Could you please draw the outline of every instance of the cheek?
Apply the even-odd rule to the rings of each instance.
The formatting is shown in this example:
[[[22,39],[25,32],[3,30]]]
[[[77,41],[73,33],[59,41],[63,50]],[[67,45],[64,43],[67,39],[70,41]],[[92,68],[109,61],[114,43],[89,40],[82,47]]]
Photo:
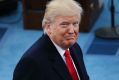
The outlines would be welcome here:
[[[76,32],[79,32],[79,27],[78,25],[75,29]]]
[[[57,37],[58,33],[56,32],[58,32],[56,28],[53,26],[51,26],[50,33],[51,36],[56,37]]]
[[[78,27],[75,31],[75,35],[78,36],[79,32],[79,28]]]
[[[64,35],[65,34],[61,33],[61,31],[56,30],[52,32],[52,35],[57,42],[62,42],[64,39]]]

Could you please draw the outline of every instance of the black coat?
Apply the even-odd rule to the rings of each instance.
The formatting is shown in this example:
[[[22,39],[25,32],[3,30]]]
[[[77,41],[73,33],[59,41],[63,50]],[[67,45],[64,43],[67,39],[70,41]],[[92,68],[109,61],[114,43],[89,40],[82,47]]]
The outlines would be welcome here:
[[[17,65],[14,71],[13,78],[13,80],[72,80],[72,79],[64,62],[57,50],[47,35],[43,35],[29,50],[25,53]],[[70,48],[70,52],[75,64],[81,80],[89,80],[89,77],[86,71],[84,63],[83,58],[82,52],[78,44],[76,43],[71,47]]]

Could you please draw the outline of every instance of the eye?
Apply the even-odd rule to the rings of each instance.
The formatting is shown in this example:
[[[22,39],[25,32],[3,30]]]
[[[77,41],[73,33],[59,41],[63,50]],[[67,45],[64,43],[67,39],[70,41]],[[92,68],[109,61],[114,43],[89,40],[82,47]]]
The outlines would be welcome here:
[[[60,24],[62,27],[66,27],[70,24],[68,22],[64,22]]]
[[[79,23],[78,22],[74,22],[73,25],[75,26],[79,26]]]
[[[66,22],[62,22],[64,23],[61,23],[61,25],[68,25],[70,23]]]

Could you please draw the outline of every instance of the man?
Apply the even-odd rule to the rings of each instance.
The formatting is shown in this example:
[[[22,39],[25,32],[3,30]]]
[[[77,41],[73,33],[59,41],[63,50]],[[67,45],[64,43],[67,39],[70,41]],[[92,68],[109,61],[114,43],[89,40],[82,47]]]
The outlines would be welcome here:
[[[76,42],[77,38],[78,38],[79,28],[79,24],[81,19],[82,9],[80,5],[76,2],[73,0],[53,0],[47,4],[45,13],[44,18],[42,24],[44,31],[44,33],[40,39],[25,53],[17,65],[14,72],[13,79],[14,80],[89,80],[89,77],[86,71],[84,63],[83,58],[82,52],[79,46]],[[65,53],[69,54],[69,57],[67,58]]]

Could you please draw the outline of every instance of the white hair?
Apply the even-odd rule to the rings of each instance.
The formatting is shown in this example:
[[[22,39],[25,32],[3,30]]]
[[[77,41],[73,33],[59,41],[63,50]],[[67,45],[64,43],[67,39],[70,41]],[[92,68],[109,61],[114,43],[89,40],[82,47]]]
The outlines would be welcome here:
[[[52,22],[56,16],[72,16],[77,15],[75,16],[81,17],[81,13],[82,15],[83,10],[80,4],[73,0],[53,0],[49,2],[46,6],[46,8],[44,16],[42,23],[42,27],[44,27],[45,23],[48,22]]]

